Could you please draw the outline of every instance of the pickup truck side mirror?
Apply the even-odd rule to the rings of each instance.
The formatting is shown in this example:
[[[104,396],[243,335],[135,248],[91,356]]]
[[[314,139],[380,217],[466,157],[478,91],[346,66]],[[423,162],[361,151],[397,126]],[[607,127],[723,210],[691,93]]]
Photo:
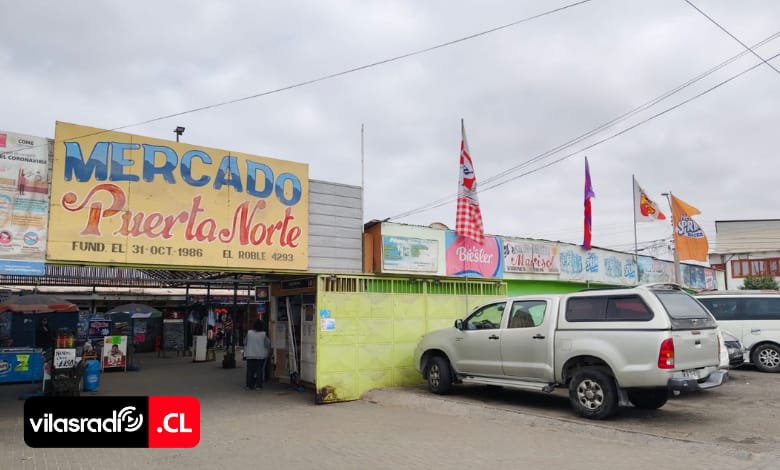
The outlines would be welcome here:
[[[461,319],[457,319],[454,324],[455,328],[460,329],[458,330],[463,330],[463,320]]]

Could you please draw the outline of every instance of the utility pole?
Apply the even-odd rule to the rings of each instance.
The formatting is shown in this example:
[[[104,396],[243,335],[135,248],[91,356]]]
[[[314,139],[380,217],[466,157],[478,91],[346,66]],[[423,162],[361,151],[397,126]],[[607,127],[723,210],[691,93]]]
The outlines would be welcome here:
[[[666,197],[670,208],[670,211],[672,215],[671,219],[673,234],[673,238],[674,246],[673,250],[674,260],[674,276],[676,284],[681,285],[680,264],[679,256],[676,244],[677,238],[675,234],[676,229],[675,224],[675,212],[672,206],[671,197],[671,192],[661,194]]]

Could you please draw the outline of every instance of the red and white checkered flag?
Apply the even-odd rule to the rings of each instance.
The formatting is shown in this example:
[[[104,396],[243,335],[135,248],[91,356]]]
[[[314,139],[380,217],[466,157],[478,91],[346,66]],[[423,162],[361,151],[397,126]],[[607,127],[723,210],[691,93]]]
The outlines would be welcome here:
[[[459,186],[456,215],[456,234],[462,236],[469,238],[480,244],[484,242],[484,232],[482,218],[477,195],[477,184],[473,165],[468,148],[464,124],[462,119],[462,137],[460,157],[460,165]]]

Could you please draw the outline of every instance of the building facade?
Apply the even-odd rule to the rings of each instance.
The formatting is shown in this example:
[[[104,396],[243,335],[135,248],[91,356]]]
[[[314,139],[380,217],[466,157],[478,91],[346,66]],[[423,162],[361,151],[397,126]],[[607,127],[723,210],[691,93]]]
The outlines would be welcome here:
[[[711,266],[724,273],[724,289],[740,289],[744,284],[744,279],[748,277],[771,276],[780,281],[780,229],[780,219],[767,219],[763,220],[728,220],[715,222],[716,235],[715,248],[709,256]]]

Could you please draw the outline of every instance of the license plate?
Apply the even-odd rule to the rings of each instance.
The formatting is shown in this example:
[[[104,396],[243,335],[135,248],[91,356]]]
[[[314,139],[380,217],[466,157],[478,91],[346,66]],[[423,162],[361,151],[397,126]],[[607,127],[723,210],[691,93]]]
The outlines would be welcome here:
[[[698,378],[698,371],[695,369],[689,369],[687,370],[683,370],[683,376],[687,378],[689,377],[692,378]]]

